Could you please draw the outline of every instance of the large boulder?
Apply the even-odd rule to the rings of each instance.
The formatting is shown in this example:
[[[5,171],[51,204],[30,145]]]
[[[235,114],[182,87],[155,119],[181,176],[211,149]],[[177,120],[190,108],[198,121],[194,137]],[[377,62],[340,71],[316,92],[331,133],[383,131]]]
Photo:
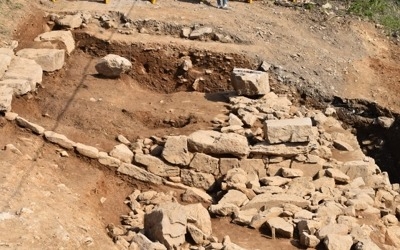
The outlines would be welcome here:
[[[265,136],[269,143],[297,142],[309,142],[313,135],[312,130],[312,122],[310,118],[293,118],[295,119],[271,120],[266,120],[264,124],[264,132]]]
[[[171,202],[167,202],[161,204],[152,211],[145,215],[144,226],[145,230],[145,234],[150,240],[155,241],[159,241],[169,249],[175,249],[185,242],[185,238],[187,223],[187,215],[184,207],[178,203]]]
[[[70,54],[75,48],[75,42],[71,31],[58,30],[56,31],[52,31],[40,34],[33,40],[39,42],[39,41],[43,42],[50,41],[54,41],[63,43],[65,47],[68,54]]]
[[[122,161],[122,162],[131,163],[133,159],[134,154],[133,153],[125,144],[121,144],[114,146],[114,147],[110,152],[110,156],[114,157]]]
[[[108,77],[118,77],[123,73],[127,72],[128,71],[132,68],[132,66],[131,62],[127,59],[123,57],[113,54],[108,54],[108,55],[102,58],[95,66],[96,69],[99,74]]]
[[[51,72],[54,71],[61,69],[63,67],[65,58],[65,52],[64,50],[54,49],[35,49],[27,48],[21,50],[16,53],[17,56],[34,60],[42,67],[43,71]]]
[[[42,78],[43,72],[42,67],[33,60],[17,56],[15,56],[11,62],[11,63],[8,69],[4,75],[2,79],[2,80],[9,79],[20,79],[29,80],[31,87],[32,90],[36,89],[36,84],[40,84],[42,82]]]
[[[175,166],[171,166],[165,163],[160,159],[154,156],[150,155],[143,154],[137,153],[135,156],[135,162],[145,166],[147,170],[148,171],[159,176],[166,177],[175,176],[179,176],[180,174],[180,168]]]
[[[267,94],[270,90],[268,73],[264,72],[240,68],[234,68],[231,77],[232,83],[234,88],[238,95],[253,96],[258,96]]]
[[[247,156],[249,152],[249,148],[247,139],[243,136],[238,134],[232,133],[221,133],[216,131],[206,130],[201,130],[193,133],[189,135],[188,139],[188,143],[189,149],[196,152],[200,152],[208,154],[221,155],[233,155],[238,157],[242,157]]]

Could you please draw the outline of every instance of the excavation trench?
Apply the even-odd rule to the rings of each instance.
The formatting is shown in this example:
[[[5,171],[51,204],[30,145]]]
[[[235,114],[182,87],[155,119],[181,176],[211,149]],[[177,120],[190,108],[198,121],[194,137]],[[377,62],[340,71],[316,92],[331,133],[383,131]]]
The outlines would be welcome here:
[[[223,54],[210,51],[203,51],[181,47],[140,44],[125,45],[109,43],[79,31],[75,36],[79,43],[79,49],[95,57],[101,57],[107,54],[112,53],[127,57],[132,61],[134,70],[130,71],[129,76],[154,91],[166,93],[181,91],[194,91],[193,83],[197,82],[196,91],[202,92],[215,93],[232,90],[230,83],[230,73],[234,67],[255,68],[257,64],[254,58],[248,58],[244,55],[234,54]],[[348,100],[338,97],[334,97],[328,100],[319,96],[310,96],[300,95],[301,89],[294,93],[292,88],[279,83],[277,74],[271,72],[270,81],[274,91],[283,93],[291,91],[298,99],[293,101],[300,103],[305,103],[321,109],[330,104],[336,108],[338,118],[355,134],[364,153],[374,159],[382,171],[388,172],[391,182],[396,183],[400,182],[400,170],[398,166],[400,159],[398,152],[397,142],[400,137],[398,114],[393,113],[375,103],[364,100]],[[376,119],[381,116],[392,117],[396,120],[390,128],[384,128],[377,123]],[[183,62],[182,58],[189,58],[193,63],[193,70],[185,71],[180,67]]]

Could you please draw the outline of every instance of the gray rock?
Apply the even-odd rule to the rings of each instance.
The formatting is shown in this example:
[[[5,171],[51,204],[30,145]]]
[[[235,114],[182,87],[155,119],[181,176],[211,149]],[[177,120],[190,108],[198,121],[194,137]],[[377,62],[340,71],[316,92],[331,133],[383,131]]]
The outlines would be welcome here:
[[[205,241],[212,233],[212,229],[211,218],[207,209],[203,207],[203,205],[199,203],[195,204],[192,204],[184,206],[187,216],[190,219],[188,223],[188,229],[189,233],[191,233],[193,239],[194,234],[198,231],[195,229],[197,229],[202,233],[200,234],[196,234],[197,236],[201,235],[206,237],[196,237],[195,241],[196,241],[197,244],[201,244],[205,242]],[[192,234],[189,229],[189,225],[193,225],[197,228],[192,228]]]
[[[120,166],[121,162],[119,159],[109,156],[106,152],[99,152],[99,156],[98,159],[99,163],[106,166],[118,168]]]
[[[40,84],[42,81],[42,77],[43,71],[40,65],[35,62],[34,60],[20,57],[16,56],[17,57],[14,57],[7,71],[4,75],[2,80],[11,79],[20,79],[29,80],[31,87],[32,90],[36,89],[36,84]]]
[[[129,249],[132,249],[132,244],[132,243],[136,243],[138,250],[167,250],[167,248],[162,244],[158,242],[153,242],[146,237],[146,236],[141,233],[135,233],[133,236],[131,246]],[[135,250],[137,249],[133,248]]]
[[[220,158],[219,161],[219,171],[220,175],[225,175],[227,174],[229,170],[240,167],[239,162],[240,161],[236,158]]]
[[[72,34],[71,31],[58,30],[56,31],[52,31],[40,34],[33,40],[36,41],[43,41],[41,42],[50,41],[57,41],[63,43],[65,47],[68,54],[71,54],[72,52],[75,48],[75,42]]]
[[[145,182],[149,182],[155,184],[162,184],[162,178],[158,176],[148,172],[143,169],[136,166],[132,164],[124,163],[122,163],[119,167],[117,171],[121,173],[132,177],[137,180],[139,180]]]
[[[213,31],[214,30],[210,27],[200,27],[202,28],[198,28],[192,31],[189,36],[190,39],[198,39],[206,35],[208,35],[212,33]]]
[[[32,59],[42,67],[43,71],[51,72],[54,71],[61,69],[63,67],[65,58],[65,52],[64,50],[54,49],[34,49],[26,48],[28,49],[23,49],[17,52],[16,55],[25,58]]]
[[[239,207],[241,207],[241,206],[249,201],[247,197],[244,193],[237,190],[231,189],[226,193],[218,203],[219,204],[224,204],[228,203],[233,204]]]
[[[127,59],[123,57],[113,54],[108,54],[99,61],[95,66],[96,69],[98,73],[104,76],[109,77],[118,77],[123,73],[127,72],[128,71],[132,68],[132,66],[131,62]]]
[[[333,145],[336,149],[344,151],[354,151],[354,148],[348,143],[344,141],[337,139],[333,141]]]
[[[395,120],[394,118],[384,117],[385,116],[381,116],[377,118],[377,121],[380,126],[387,129],[391,127]]]
[[[253,216],[249,225],[249,226],[253,228],[258,229],[269,219],[272,218],[279,217],[279,215],[283,213],[283,209],[280,207],[273,207],[259,212]]]
[[[252,70],[240,68],[234,68],[232,72],[231,77],[232,84],[235,90],[238,95],[253,96],[258,96],[267,94],[270,90],[268,73]]]
[[[145,166],[147,171],[162,177],[179,176],[180,174],[180,168],[175,166],[171,166],[163,162],[163,161],[156,157],[151,155],[147,155],[138,153],[135,156],[135,162]]]
[[[202,153],[196,153],[190,163],[189,167],[199,172],[208,173],[215,175],[218,175],[219,171],[219,167],[218,162],[219,164],[219,159]]]
[[[117,140],[122,143],[126,145],[130,145],[131,143],[126,137],[120,134],[120,135],[117,136]]]
[[[341,171],[338,169],[330,168],[326,170],[326,175],[334,179],[335,179],[335,181],[343,183],[348,183],[350,181],[350,177],[345,174]]]
[[[259,209],[264,206],[264,208],[269,208],[277,206],[280,206],[287,203],[296,205],[302,208],[304,208],[310,205],[310,201],[304,199],[300,197],[295,195],[281,194],[275,194],[271,195],[271,194],[266,193],[264,194],[260,194],[256,196],[245,205],[242,208],[242,210],[253,208],[255,208]]]
[[[192,187],[190,187],[186,189],[186,191],[181,195],[182,201],[194,203],[195,202],[211,203],[212,201],[212,197],[205,192],[204,190]]]
[[[281,173],[283,177],[288,178],[302,177],[303,175],[303,171],[299,169],[285,168],[281,168]]]
[[[193,133],[189,135],[188,140],[188,145],[191,150],[198,152],[220,155],[221,154],[228,154],[233,155],[239,157],[243,157],[248,155],[249,151],[248,143],[246,137],[237,134],[231,133],[220,133],[215,131],[205,130],[201,130]]]
[[[12,49],[0,48],[0,79],[1,79],[11,63],[13,56],[14,58],[14,53]]]
[[[67,28],[73,29],[78,28],[82,25],[82,20],[81,15],[79,12],[78,14],[72,15],[65,15],[64,17],[57,19],[56,18],[56,23],[61,26]]]
[[[291,195],[295,195],[301,197],[312,194],[315,190],[312,180],[310,177],[299,177],[294,179],[287,185],[289,186],[287,191],[286,193]]]
[[[185,38],[189,38],[189,36],[191,32],[191,28],[187,27],[183,27],[181,30],[181,37]]]
[[[320,228],[320,229],[316,234],[317,237],[321,240],[323,239],[330,234],[341,235],[348,235],[349,231],[349,227],[347,225],[341,224],[337,224],[331,223],[327,225]],[[349,247],[348,249],[350,249]]]
[[[312,146],[310,145],[300,145],[297,143],[289,143],[272,145],[268,143],[264,142],[261,142],[261,143],[254,144],[256,145],[250,147],[250,153],[258,155],[279,156],[286,157],[290,157],[295,156],[301,154],[305,154],[310,151],[310,150]]]
[[[364,239],[359,241],[355,244],[354,245],[354,250],[381,250],[381,248],[375,244],[372,240],[368,239]]]
[[[19,96],[23,95],[27,93],[32,90],[31,87],[31,81],[26,79],[5,79],[7,80],[0,81],[0,86],[4,86],[12,88],[13,90],[14,95]]]
[[[231,113],[229,115],[229,119],[228,121],[229,125],[233,126],[235,125],[242,126],[244,125],[240,118],[235,115]]]
[[[348,250],[352,248],[353,242],[352,237],[349,235],[337,235],[339,234],[330,233],[324,238],[323,242],[326,247],[327,250]]]
[[[44,133],[44,137],[49,141],[58,145],[66,149],[73,149],[76,145],[76,143],[67,138],[65,135],[59,134],[52,131],[45,131]]]
[[[9,111],[11,110],[11,106],[13,95],[13,88],[10,87],[5,85],[0,85],[0,111],[2,112]]]
[[[199,228],[192,224],[188,223],[187,228],[187,230],[189,234],[193,240],[196,244],[201,245],[208,242],[207,237]]]
[[[272,176],[270,177],[264,177],[260,178],[260,182],[264,184],[264,185],[271,186],[281,186],[286,184],[290,182],[292,180],[288,178],[284,178],[280,176]]]
[[[185,169],[181,169],[181,179],[183,184],[193,187],[201,188],[205,190],[209,190],[214,184],[215,183],[215,179],[213,175],[205,173],[197,172],[196,172],[192,170]]]
[[[306,232],[302,232],[300,235],[300,244],[303,246],[311,248],[315,248],[320,242],[320,240],[314,235],[309,234]]]
[[[279,236],[286,238],[292,238],[294,229],[293,225],[287,222],[287,221],[280,217],[274,217],[276,218],[271,218],[266,221],[267,226],[272,230],[274,227],[275,229],[276,235]]]
[[[78,152],[83,155],[90,158],[97,159],[99,156],[99,150],[97,148],[80,143],[76,143],[75,147]]]
[[[152,211],[145,215],[145,234],[150,240],[154,241],[158,241],[165,245],[169,249],[175,249],[185,242],[185,238],[187,223],[187,215],[183,206],[178,203],[169,202],[161,204]]]
[[[212,205],[208,208],[209,212],[215,215],[225,216],[233,214],[237,214],[239,211],[240,210],[239,207],[233,204],[229,203],[226,203],[222,204],[218,204]]]
[[[181,166],[185,166],[189,165],[190,162],[192,157],[191,153],[188,150],[187,141],[187,137],[185,136],[169,136],[166,141],[164,147],[162,154],[162,157],[167,161],[172,164],[181,165]]]
[[[16,119],[17,124],[22,127],[30,130],[34,133],[39,135],[43,135],[45,131],[46,130],[42,127],[34,123],[28,121],[23,118],[18,116]]]
[[[293,118],[295,119],[273,120],[266,120],[264,124],[264,132],[265,136],[269,143],[295,142],[306,142],[310,141],[313,136],[312,129],[312,123],[310,118]]]
[[[236,224],[241,225],[249,226],[251,224],[253,216],[257,215],[258,211],[258,210],[254,208],[255,209],[251,209],[240,211],[236,214],[234,215],[234,219],[231,221]]]
[[[118,159],[122,161],[122,162],[131,163],[133,159],[133,153],[127,146],[123,144],[121,144],[114,146],[114,147],[110,152],[110,156],[111,156]]]

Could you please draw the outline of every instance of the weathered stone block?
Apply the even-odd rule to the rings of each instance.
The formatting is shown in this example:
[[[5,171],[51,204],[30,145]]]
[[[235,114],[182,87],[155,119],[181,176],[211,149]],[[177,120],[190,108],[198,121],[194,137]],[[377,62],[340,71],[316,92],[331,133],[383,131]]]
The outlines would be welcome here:
[[[273,120],[266,120],[264,124],[264,132],[265,136],[269,143],[273,143],[296,142],[306,142],[310,141],[313,135],[312,130],[312,122],[310,118],[293,118],[295,119]]]
[[[264,72],[240,68],[234,68],[231,76],[232,84],[235,90],[238,95],[253,96],[258,96],[267,94],[270,90],[268,73]]]

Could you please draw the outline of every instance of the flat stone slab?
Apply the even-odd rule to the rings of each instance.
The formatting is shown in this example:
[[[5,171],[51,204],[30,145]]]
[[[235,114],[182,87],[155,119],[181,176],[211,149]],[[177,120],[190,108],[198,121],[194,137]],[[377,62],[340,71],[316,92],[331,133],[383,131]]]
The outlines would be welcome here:
[[[232,133],[221,133],[216,131],[206,130],[199,130],[189,135],[188,140],[188,145],[190,150],[203,153],[219,155],[223,154],[228,155],[233,155],[239,157],[243,157],[249,154],[249,148],[247,138],[241,135]]]
[[[66,149],[73,149],[76,144],[76,143],[67,138],[65,135],[56,133],[57,132],[49,131],[45,131],[44,134],[45,138],[49,141],[58,145]]]
[[[260,194],[256,196],[251,200],[244,206],[243,205],[242,210],[248,209],[255,208],[259,209],[264,206],[266,208],[278,207],[284,204],[292,204],[302,208],[304,208],[310,205],[310,201],[304,199],[296,195],[286,194],[273,194],[263,193],[265,194]]]
[[[22,127],[25,128],[26,128],[39,135],[43,135],[45,131],[45,129],[39,125],[36,124],[28,121],[25,119],[21,117],[17,117],[16,120],[17,124]]]
[[[310,118],[293,118],[295,119],[271,120],[266,120],[264,124],[264,132],[267,142],[275,144],[275,143],[294,142],[306,142],[310,141],[313,135],[312,130],[312,122]]]
[[[25,94],[31,91],[31,85],[30,80],[24,79],[8,79],[0,81],[0,86],[7,86],[12,88],[13,90],[14,95],[20,96]],[[1,61],[1,57],[0,59]]]
[[[52,31],[40,34],[33,40],[36,41],[58,41],[63,43],[66,48],[67,53],[70,54],[75,48],[75,42],[71,31],[58,30],[56,31]]]
[[[51,72],[54,71],[61,69],[63,67],[65,59],[65,52],[64,50],[56,49],[36,49],[26,48],[28,49],[23,49],[19,51],[18,51],[16,55],[22,57],[34,60],[37,63],[42,67],[43,71]]]
[[[269,79],[268,73],[264,72],[241,68],[234,68],[231,77],[232,84],[235,90],[238,95],[253,96],[257,96],[264,95],[270,92]]]
[[[40,84],[42,82],[42,78],[43,72],[42,67],[34,61],[34,60],[16,56],[17,57],[14,57],[8,69],[4,75],[2,79],[2,80],[9,79],[22,79],[29,80],[31,85],[32,90],[36,89],[36,84]]]
[[[121,173],[132,177],[137,180],[139,180],[145,182],[149,182],[155,184],[162,184],[162,178],[143,169],[132,164],[126,163],[122,163],[118,169],[117,171]]]

